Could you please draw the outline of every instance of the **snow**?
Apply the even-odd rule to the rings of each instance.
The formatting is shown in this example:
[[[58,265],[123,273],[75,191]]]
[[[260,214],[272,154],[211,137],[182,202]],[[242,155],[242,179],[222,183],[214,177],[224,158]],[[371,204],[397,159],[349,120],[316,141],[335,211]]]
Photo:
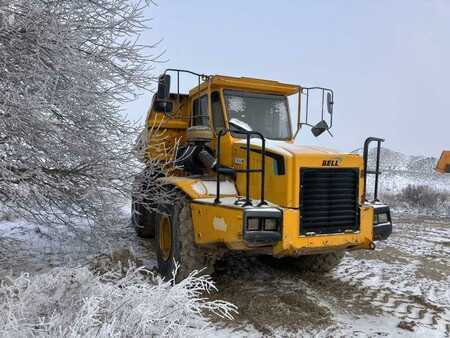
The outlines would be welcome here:
[[[193,190],[200,195],[216,195],[217,187],[216,181],[211,181],[201,180],[191,185]],[[233,182],[225,180],[220,182],[220,193],[223,195],[237,195],[237,191]]]
[[[409,263],[387,263],[383,261],[374,259],[356,259],[347,256],[342,264],[338,266],[333,278],[355,285],[359,289],[364,291],[364,295],[358,294],[354,296],[370,303],[373,307],[382,309],[386,322],[398,323],[398,318],[408,314],[408,318],[413,318],[417,326],[411,336],[420,337],[426,334],[431,337],[438,337],[441,333],[446,331],[446,326],[450,321],[450,291],[448,287],[450,283],[450,275],[443,281],[437,281],[426,278],[417,277],[417,270],[420,263],[413,261]],[[370,325],[365,325],[366,332]],[[355,322],[351,324],[355,328]]]
[[[147,268],[156,265],[155,257],[150,243],[137,238],[130,223],[130,202],[126,200],[118,210],[118,217],[110,220],[107,227],[101,226],[93,227],[89,224],[78,222],[76,228],[71,231],[63,227],[57,228],[53,226],[49,228],[42,226],[7,213],[0,208],[0,280],[3,275],[11,273],[15,275],[24,272],[34,273],[47,271],[53,267],[77,267],[85,265],[98,255],[109,255],[115,250],[124,248],[131,251]]]

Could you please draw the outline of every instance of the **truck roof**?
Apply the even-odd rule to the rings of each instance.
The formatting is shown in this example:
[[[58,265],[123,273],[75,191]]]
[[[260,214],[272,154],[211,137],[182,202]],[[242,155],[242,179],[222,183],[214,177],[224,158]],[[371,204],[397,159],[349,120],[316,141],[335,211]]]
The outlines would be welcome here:
[[[240,89],[251,90],[286,95],[292,95],[297,93],[301,90],[301,86],[298,85],[281,83],[276,81],[252,78],[248,77],[235,77],[220,75],[213,75],[209,77],[212,87]],[[199,91],[199,87],[195,86],[189,91],[189,95],[195,95]],[[208,87],[208,79],[200,84],[200,91],[202,91]]]

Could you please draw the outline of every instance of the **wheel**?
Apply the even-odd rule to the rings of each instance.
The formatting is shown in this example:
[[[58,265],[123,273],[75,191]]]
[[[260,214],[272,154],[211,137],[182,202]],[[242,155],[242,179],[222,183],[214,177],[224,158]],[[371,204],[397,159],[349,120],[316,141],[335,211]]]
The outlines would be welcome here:
[[[214,265],[216,257],[213,253],[197,247],[195,241],[191,213],[190,201],[184,196],[180,196],[173,205],[165,207],[162,213],[157,216],[157,231],[156,233],[158,269],[162,277],[166,280],[171,280],[177,263],[179,264],[175,281],[178,282],[184,279],[194,270],[201,271],[202,274],[212,274],[214,271]]]
[[[133,188],[131,208],[131,222],[136,232],[137,236],[144,238],[155,238],[155,223],[156,213],[149,210],[146,206],[150,206],[149,201],[145,199],[146,184],[148,184],[145,179],[145,173],[136,176],[133,184]]]
[[[135,197],[132,198],[131,215],[131,221],[134,228],[138,237],[147,238],[155,238],[155,222],[156,214],[148,210],[145,205],[137,201]]]
[[[345,251],[337,251],[331,253],[311,255],[307,255],[296,258],[294,263],[299,269],[307,271],[318,272],[327,272],[336,267],[342,260],[345,254]]]

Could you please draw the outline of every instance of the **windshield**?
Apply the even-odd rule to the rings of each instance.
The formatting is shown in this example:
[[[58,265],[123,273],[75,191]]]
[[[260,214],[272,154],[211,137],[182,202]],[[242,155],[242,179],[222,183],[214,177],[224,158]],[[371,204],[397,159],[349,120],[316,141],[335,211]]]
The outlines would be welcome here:
[[[231,131],[235,131],[250,130],[259,132],[263,134],[265,138],[277,140],[291,139],[291,132],[287,99],[284,95],[275,95],[261,94],[231,90],[225,90],[224,93],[226,107]],[[242,135],[236,134],[232,135],[236,137],[243,137]]]

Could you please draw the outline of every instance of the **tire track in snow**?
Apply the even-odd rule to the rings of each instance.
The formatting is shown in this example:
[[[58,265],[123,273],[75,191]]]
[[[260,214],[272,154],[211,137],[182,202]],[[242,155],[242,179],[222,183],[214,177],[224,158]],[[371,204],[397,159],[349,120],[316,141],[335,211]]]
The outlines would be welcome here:
[[[352,257],[346,257],[343,263],[337,268],[336,272],[326,277],[329,281],[328,291],[332,292],[338,288],[348,290],[346,294],[338,293],[339,301],[347,304],[351,308],[365,308],[369,304],[374,307],[374,311],[380,313],[388,313],[402,320],[412,321],[425,327],[449,333],[450,329],[450,293],[446,285],[450,284],[450,279],[443,283],[422,279],[415,279],[415,265],[387,264],[381,261],[357,260]]]

